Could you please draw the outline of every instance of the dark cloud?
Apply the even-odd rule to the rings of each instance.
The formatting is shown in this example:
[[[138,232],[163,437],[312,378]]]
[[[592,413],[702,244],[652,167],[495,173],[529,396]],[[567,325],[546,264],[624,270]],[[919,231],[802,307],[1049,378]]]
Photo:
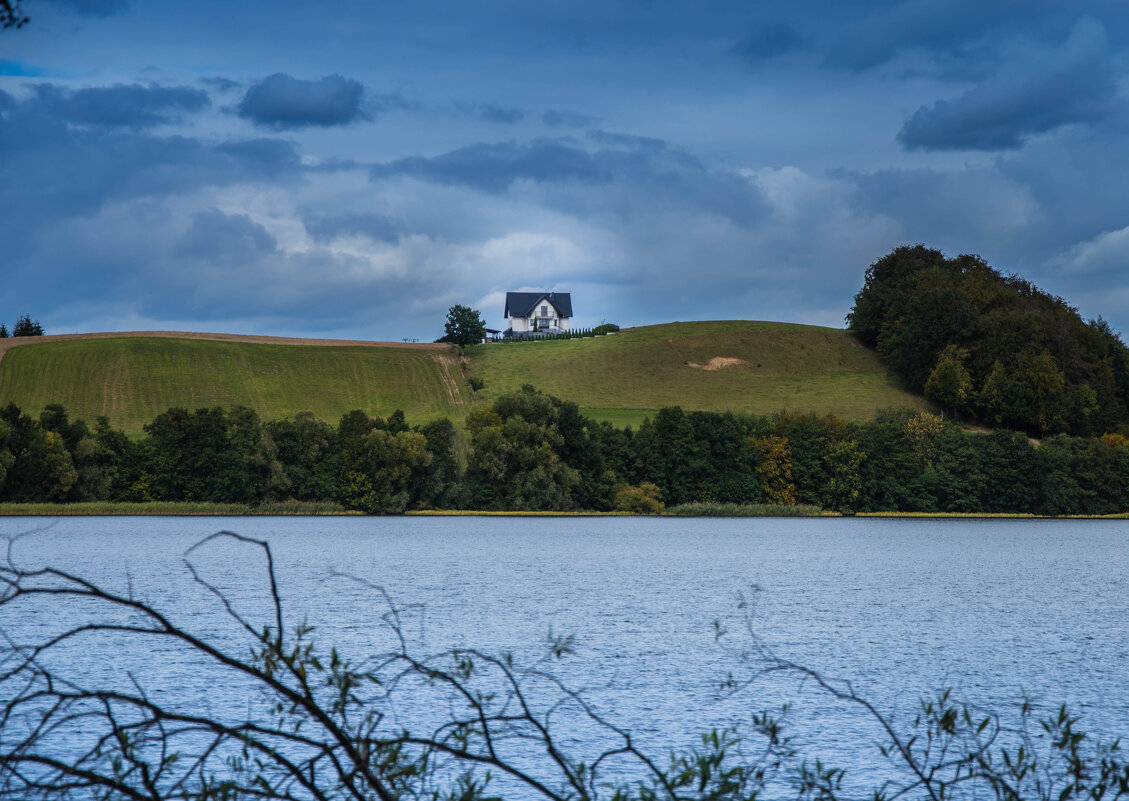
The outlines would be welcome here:
[[[177,249],[179,254],[212,262],[243,264],[256,261],[263,256],[275,253],[277,249],[276,239],[260,224],[255,222],[246,214],[226,214],[215,207],[195,215]]]
[[[15,159],[0,161],[0,197],[7,212],[0,222],[0,233],[7,229],[17,239],[66,217],[91,214],[110,202],[143,197],[169,197],[211,186],[264,182],[275,183],[300,174],[297,153],[283,142],[237,143],[215,145],[183,137],[153,137],[129,134],[77,136],[23,149]]]
[[[491,104],[482,104],[478,109],[478,114],[484,119],[490,122],[507,125],[512,125],[521,122],[525,118],[525,114],[521,109],[512,107],[507,107]]]
[[[756,67],[768,61],[807,47],[807,43],[797,30],[784,22],[764,23],[730,48],[729,52],[750,66]]]
[[[973,42],[1001,27],[1012,30],[1024,27],[1036,4],[1025,0],[995,0],[989,3],[978,0],[903,0],[899,2],[861,3],[856,7],[846,6],[838,11],[847,17],[836,27],[829,26],[830,42],[825,54],[825,63],[829,66],[859,72],[879,66],[908,51],[919,50],[935,54],[960,55]]]
[[[392,218],[380,215],[359,213],[336,215],[311,215],[303,217],[303,223],[307,231],[317,242],[329,242],[340,236],[357,235],[365,236],[374,241],[394,244],[400,241],[403,233],[403,226]]]
[[[567,111],[550,109],[544,112],[541,116],[542,122],[552,127],[588,128],[598,123],[598,117]]]
[[[1020,148],[1028,136],[1050,131],[1067,124],[1097,122],[1110,114],[1116,93],[1116,75],[1107,49],[1105,32],[1100,23],[1085,20],[1077,25],[1063,46],[1032,61],[1012,68],[970,90],[956,99],[939,101],[931,107],[922,107],[908,120],[898,135],[898,141],[907,149],[938,150],[1002,150]]]
[[[564,140],[539,140],[529,143],[480,143],[461,148],[433,157],[411,157],[372,167],[372,176],[377,179],[403,175],[448,185],[465,185],[483,192],[498,193],[507,190],[515,181],[524,180],[539,182],[575,181],[587,183],[608,182],[612,177],[604,165],[588,153]]]
[[[739,174],[710,170],[691,155],[658,139],[596,131],[587,137],[599,146],[591,151],[572,138],[542,139],[528,142],[482,143],[463,147],[431,158],[412,157],[374,166],[370,174],[374,180],[403,176],[450,186],[462,186],[490,194],[502,194],[519,182],[527,182],[558,193],[548,202],[580,217],[606,213],[629,216],[641,207],[690,208],[725,217],[744,225],[760,217],[765,205],[761,193]],[[615,186],[615,190],[577,196],[568,189]]]
[[[1112,125],[1095,130],[1064,131],[1062,136],[1038,138],[1021,150],[1002,155],[994,161],[1006,179],[1024,187],[1039,210],[1038,218],[1026,233],[1025,248],[1033,264],[1055,251],[1065,250],[1076,242],[1089,240],[1103,232],[1123,228],[1129,217],[1129,182],[1117,179],[1121,165],[1129,163],[1129,140],[1124,133],[1125,128]]]
[[[238,115],[256,124],[280,130],[345,125],[373,118],[364,104],[365,91],[362,84],[337,74],[330,75],[314,81],[301,80],[284,73],[276,73],[249,88],[237,108]]]
[[[300,160],[297,150],[292,143],[277,139],[258,138],[246,140],[236,140],[207,145],[208,149],[223,157],[229,158],[241,167],[240,171],[246,180],[279,179],[300,171]]]
[[[194,95],[151,93],[147,90],[139,96],[156,101],[149,105],[136,100],[99,111],[87,98],[122,96],[111,86],[105,95],[86,95],[81,102],[73,102],[73,94],[39,87],[22,102],[9,99],[0,117],[0,206],[6,210],[0,217],[0,237],[9,253],[32,241],[39,230],[50,230],[67,218],[92,215],[110,203],[148,197],[169,198],[209,187],[248,183],[286,183],[303,175],[299,157],[294,144],[272,139],[214,142],[183,136],[156,136],[140,125],[155,116],[197,101]],[[74,120],[107,123],[76,126]]]
[[[407,270],[402,274],[381,274],[366,258],[331,252],[323,247],[300,253],[249,253],[247,262],[224,261],[217,272],[212,259],[183,257],[176,271],[155,277],[160,296],[151,291],[131,301],[141,304],[148,315],[166,317],[172,314],[209,322],[211,330],[228,330],[232,320],[244,322],[249,333],[273,330],[294,332],[351,331],[353,336],[371,338],[398,338],[403,330],[441,333],[443,313],[449,305],[431,273]],[[408,299],[429,299],[422,310]],[[246,240],[242,244],[253,247],[255,242]]]
[[[33,103],[47,116],[73,124],[110,128],[121,128],[138,130],[180,122],[186,113],[195,113],[210,107],[208,94],[201,90],[183,86],[165,87],[154,84],[146,85],[137,84],[87,88],[74,91],[51,84],[39,84],[34,87]]]
[[[212,76],[198,79],[200,83],[213,88],[221,92],[226,92],[235,90],[241,87],[241,83],[219,76]]]
[[[1060,136],[1038,138],[1020,150],[997,156],[981,167],[965,165],[945,169],[887,170],[843,176],[854,188],[850,204],[863,219],[887,219],[896,222],[897,242],[923,242],[950,252],[977,252],[1001,270],[1016,272],[1078,305],[1086,316],[1103,315],[1122,331],[1129,331],[1124,299],[1129,299],[1129,272],[1117,270],[1116,248],[1127,241],[1123,234],[1129,202],[1129,184],[1110,178],[1112,166],[1129,162],[1129,141],[1113,127],[1097,130],[1064,130]]]
[[[853,188],[850,204],[869,218],[880,217],[895,221],[907,242],[928,241],[932,246],[947,250],[962,251],[982,249],[989,243],[1000,252],[1025,238],[1038,209],[1023,186],[1002,176],[993,165],[978,170],[970,168],[958,170],[920,169],[886,169],[863,173],[842,173],[837,176]]]

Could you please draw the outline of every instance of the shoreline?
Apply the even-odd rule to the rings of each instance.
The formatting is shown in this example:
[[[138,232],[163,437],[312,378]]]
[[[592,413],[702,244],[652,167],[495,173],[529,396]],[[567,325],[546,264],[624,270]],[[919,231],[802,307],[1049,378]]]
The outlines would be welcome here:
[[[284,503],[266,504],[256,507],[240,504],[177,502],[153,502],[139,503],[119,502],[61,503],[0,503],[0,517],[45,517],[102,516],[135,517],[153,516],[186,517],[338,516],[361,517],[366,515],[324,503]],[[642,514],[614,511],[501,511],[479,510],[412,510],[392,517],[601,517],[708,518],[835,518],[853,517],[873,519],[931,519],[1100,520],[1127,520],[1129,514],[1052,516],[1029,513],[911,512],[864,512],[848,515],[832,511],[801,514],[768,511],[743,514],[680,514],[674,513]]]

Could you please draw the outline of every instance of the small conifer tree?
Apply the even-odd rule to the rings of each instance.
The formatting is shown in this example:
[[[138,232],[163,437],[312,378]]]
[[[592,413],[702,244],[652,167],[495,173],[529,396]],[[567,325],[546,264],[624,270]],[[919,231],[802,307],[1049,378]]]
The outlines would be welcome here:
[[[18,319],[12,331],[12,336],[18,337],[23,336],[39,336],[44,334],[44,329],[38,320],[33,320],[26,314]]]

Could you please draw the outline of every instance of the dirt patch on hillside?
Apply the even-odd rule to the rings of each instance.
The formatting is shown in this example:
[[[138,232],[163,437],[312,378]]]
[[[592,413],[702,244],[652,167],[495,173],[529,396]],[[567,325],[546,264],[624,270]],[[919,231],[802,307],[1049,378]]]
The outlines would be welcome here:
[[[734,357],[719,357],[712,357],[706,364],[701,364],[690,362],[686,363],[692,368],[710,371],[718,371],[727,368],[742,365],[747,365],[748,361]]]
[[[80,334],[68,334],[25,337],[11,337],[0,340],[0,361],[7,351],[17,346],[58,341],[92,339],[129,338],[145,337],[154,338],[168,338],[247,343],[291,345],[403,348],[442,351],[453,350],[453,346],[443,343],[411,343],[356,340],[301,338],[215,333],[160,331],[134,331],[130,332],[104,332]]]
[[[438,353],[433,355],[440,368],[440,376],[450,404],[455,406],[462,405],[463,401],[459,388],[462,371],[461,366],[458,361],[449,354]]]

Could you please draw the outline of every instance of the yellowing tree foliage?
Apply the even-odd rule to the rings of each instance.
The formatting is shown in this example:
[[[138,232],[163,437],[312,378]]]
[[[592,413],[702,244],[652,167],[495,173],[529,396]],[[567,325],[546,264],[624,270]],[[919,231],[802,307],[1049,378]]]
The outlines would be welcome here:
[[[626,485],[618,489],[615,495],[615,510],[640,514],[656,514],[664,509],[664,505],[660,488],[652,482],[644,481],[639,486]]]
[[[937,457],[937,448],[936,439],[944,428],[944,422],[940,417],[928,412],[921,412],[908,419],[904,427],[904,432],[912,450],[923,466],[930,466]]]
[[[756,470],[762,486],[766,502],[781,505],[794,505],[799,501],[793,477],[791,446],[788,439],[775,434],[750,440],[750,445],[760,457]]]

